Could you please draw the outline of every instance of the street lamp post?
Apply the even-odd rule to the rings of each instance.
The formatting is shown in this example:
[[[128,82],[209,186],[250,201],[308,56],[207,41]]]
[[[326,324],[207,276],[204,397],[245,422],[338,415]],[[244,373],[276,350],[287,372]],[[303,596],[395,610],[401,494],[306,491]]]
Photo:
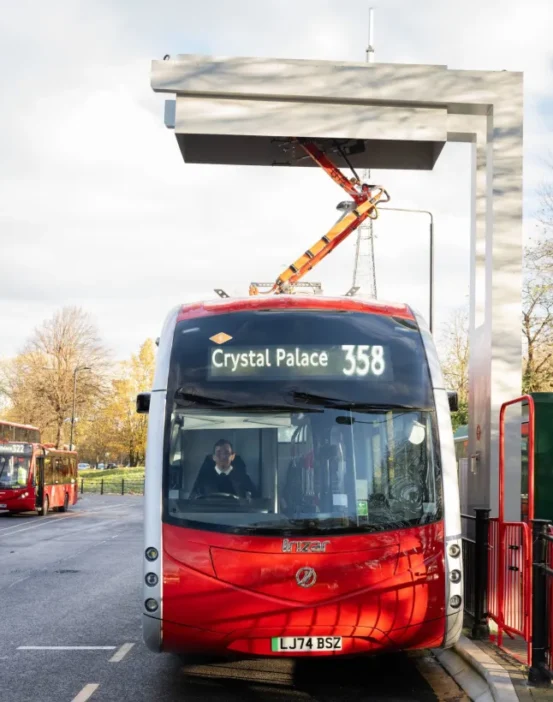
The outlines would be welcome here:
[[[434,318],[434,222],[433,215],[430,211],[424,210],[404,208],[384,207],[379,207],[378,211],[388,210],[392,211],[425,214],[429,216],[430,220],[429,227],[429,328],[431,333],[433,332]]]
[[[69,450],[72,451],[73,449],[73,439],[75,418],[76,402],[76,387],[77,375],[79,371],[86,370],[91,370],[91,368],[86,366],[77,366],[74,371],[73,376],[73,392],[72,415],[71,420],[70,439],[70,443]]]

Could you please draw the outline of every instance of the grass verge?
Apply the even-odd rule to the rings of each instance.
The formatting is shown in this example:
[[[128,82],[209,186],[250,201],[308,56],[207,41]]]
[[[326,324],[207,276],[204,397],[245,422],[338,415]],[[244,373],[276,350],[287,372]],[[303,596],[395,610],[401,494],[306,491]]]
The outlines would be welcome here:
[[[144,467],[136,467],[132,468],[122,468],[99,471],[100,470],[81,470],[78,475],[79,479],[79,491],[83,493],[126,494],[143,494],[144,477],[145,471]]]

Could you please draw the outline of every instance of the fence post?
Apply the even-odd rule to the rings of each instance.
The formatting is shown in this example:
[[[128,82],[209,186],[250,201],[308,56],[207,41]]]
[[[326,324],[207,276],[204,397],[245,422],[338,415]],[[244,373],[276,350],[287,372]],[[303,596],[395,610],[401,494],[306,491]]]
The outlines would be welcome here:
[[[487,608],[488,586],[489,531],[489,515],[491,510],[487,508],[475,508],[475,551],[474,574],[474,620],[472,630],[472,639],[485,640],[489,637],[488,613]]]
[[[104,493],[104,480],[105,479],[101,478],[101,487],[100,494],[103,495]]]
[[[532,521],[533,563],[532,596],[532,623],[531,664],[528,675],[528,680],[530,684],[540,687],[549,687],[551,683],[551,674],[547,667],[546,655],[548,648],[548,642],[549,622],[547,608],[547,575],[546,571],[548,542],[542,537],[548,534],[549,520],[536,519]]]
[[[124,477],[123,479],[122,477],[121,495],[124,495],[125,481]]]
[[[81,494],[83,494],[84,490],[84,478],[81,478]]]

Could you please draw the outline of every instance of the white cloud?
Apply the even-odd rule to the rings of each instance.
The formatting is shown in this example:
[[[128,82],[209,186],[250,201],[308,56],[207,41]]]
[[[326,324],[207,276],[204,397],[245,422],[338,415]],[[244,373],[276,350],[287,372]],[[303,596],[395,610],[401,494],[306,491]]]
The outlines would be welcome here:
[[[157,335],[166,310],[178,302],[208,295],[215,286],[246,294],[249,280],[271,280],[334,222],[341,191],[320,172],[184,165],[173,135],[163,127],[163,99],[149,88],[150,60],[166,53],[202,53],[352,60],[364,60],[367,8],[366,0],[309,0],[223,1],[161,0],[155,5],[144,0],[124,3],[26,0],[0,15],[0,59],[9,68],[0,79],[5,108],[0,114],[0,225],[3,237],[0,293],[1,356],[14,353],[37,324],[62,304],[79,304],[94,314],[106,341],[120,357],[134,350],[146,335]],[[551,126],[553,48],[549,39],[553,8],[548,0],[509,9],[497,0],[483,5],[472,0],[456,6],[436,0],[391,0],[375,11],[377,61],[448,64],[452,68],[525,70],[526,125],[525,140],[526,215],[536,211],[533,190],[547,173],[543,158]],[[380,172],[372,174],[390,188],[394,206],[431,209],[436,219],[436,264],[437,322],[465,300],[468,283],[469,205],[468,146],[447,145],[433,173]],[[427,224],[423,216],[385,213],[375,226],[379,296],[407,300],[425,312],[428,305]],[[327,293],[343,293],[351,286],[354,241],[347,242],[308,277],[323,281]],[[305,204],[321,203],[315,211]]]

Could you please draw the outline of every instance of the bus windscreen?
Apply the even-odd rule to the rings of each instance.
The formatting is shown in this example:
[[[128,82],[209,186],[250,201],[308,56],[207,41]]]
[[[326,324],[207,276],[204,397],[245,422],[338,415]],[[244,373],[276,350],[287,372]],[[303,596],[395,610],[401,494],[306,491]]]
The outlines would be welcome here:
[[[163,492],[163,519],[171,524],[236,533],[290,535],[379,531],[426,524],[442,517],[441,486],[437,428],[428,365],[419,331],[412,321],[377,314],[306,311],[250,311],[185,320],[177,324],[171,357],[167,392]]]
[[[26,487],[30,470],[32,446],[23,444],[0,444],[0,489],[9,489],[22,488]]]

